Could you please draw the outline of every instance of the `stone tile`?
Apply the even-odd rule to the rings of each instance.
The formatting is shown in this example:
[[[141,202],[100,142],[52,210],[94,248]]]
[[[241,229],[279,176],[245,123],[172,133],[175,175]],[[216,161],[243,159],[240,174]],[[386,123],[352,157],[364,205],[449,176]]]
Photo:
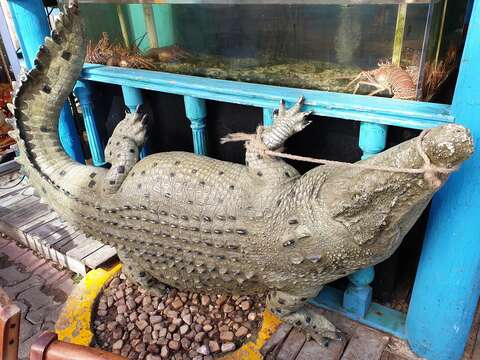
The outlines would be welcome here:
[[[17,299],[22,300],[28,305],[31,310],[36,310],[40,308],[53,303],[53,296],[49,296],[44,293],[41,286],[35,286],[26,290],[18,295]]]
[[[57,288],[67,294],[70,294],[75,286],[75,284],[71,278],[72,277],[66,277],[62,282],[55,286],[57,287]]]
[[[19,360],[28,360],[29,356],[30,348],[37,338],[39,334],[36,334],[25,340],[20,344],[18,356]]]
[[[22,343],[29,338],[33,336],[37,335],[41,328],[41,324],[33,324],[28,321],[24,319],[23,319],[20,326],[20,342]]]
[[[45,262],[44,264],[38,267],[34,270],[33,269],[33,273],[41,277],[47,281],[51,279],[56,277],[59,273],[63,273],[61,271],[56,269],[50,262]]]
[[[36,275],[32,275],[31,277],[24,281],[15,285],[10,286],[6,287],[3,288],[7,294],[8,294],[11,299],[15,299],[18,295],[19,294],[30,288],[34,286],[40,286],[44,285],[45,281],[45,280],[41,278]]]
[[[47,322],[55,322],[59,312],[63,304],[51,304],[35,310],[31,310],[26,314],[25,318],[31,323],[35,325],[41,325]]]
[[[6,238],[0,237],[0,248],[4,248],[2,247],[6,246],[12,242],[13,241],[8,238]]]
[[[22,313],[22,320],[20,328],[20,339],[21,343],[19,353],[19,360],[27,360],[30,347],[40,333],[44,330],[54,330],[54,326],[64,302],[72,290],[74,285],[71,272],[60,270],[53,266],[51,262],[37,256],[30,250],[19,246],[13,241],[0,238],[0,284],[12,300],[20,309]]]
[[[24,267],[25,271],[30,272],[31,272],[40,267],[48,261],[35,255],[32,251],[27,252],[22,258],[21,262]],[[1,248],[0,251],[1,253]]]
[[[30,251],[28,250],[30,249],[19,247],[16,243],[12,241],[11,243],[1,249],[1,252],[9,257],[9,259],[14,260],[25,254]]]
[[[0,270],[0,285],[3,287],[12,286],[24,281],[24,280],[28,279],[31,275],[30,273],[27,273],[20,271],[16,264],[13,264],[9,266]]]

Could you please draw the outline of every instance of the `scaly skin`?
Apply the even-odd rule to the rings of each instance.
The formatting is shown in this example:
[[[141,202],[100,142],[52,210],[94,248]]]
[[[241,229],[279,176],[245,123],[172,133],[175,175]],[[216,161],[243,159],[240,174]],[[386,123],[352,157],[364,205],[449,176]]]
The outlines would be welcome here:
[[[110,170],[73,163],[63,152],[56,133],[59,111],[81,70],[85,53],[83,29],[75,3],[56,23],[57,31],[38,56],[37,66],[23,83],[15,97],[16,138],[21,152],[18,160],[43,199],[67,221],[99,240],[115,246],[129,276],[146,288],[159,292],[165,288],[164,284],[179,288],[230,293],[250,293],[269,292],[268,304],[272,311],[287,321],[303,327],[317,340],[338,337],[335,328],[325,319],[304,306],[306,301],[317,294],[324,284],[381,261],[391,255],[428,203],[434,191],[421,175],[327,166],[318,167],[301,176],[295,169],[280,159],[265,157],[252,148],[247,149],[245,166],[182,152],[154,154],[138,162],[138,146],[142,145],[145,134],[143,116],[138,113],[128,114],[115,130],[106,150],[106,157],[113,164]],[[433,164],[445,167],[456,166],[469,157],[474,149],[469,131],[459,126],[447,125],[430,130],[421,145]],[[282,103],[275,117],[274,125],[264,131],[262,141],[268,149],[279,149],[285,140],[308,125],[300,101],[288,111]],[[420,168],[424,165],[414,138],[361,163],[404,168]]]

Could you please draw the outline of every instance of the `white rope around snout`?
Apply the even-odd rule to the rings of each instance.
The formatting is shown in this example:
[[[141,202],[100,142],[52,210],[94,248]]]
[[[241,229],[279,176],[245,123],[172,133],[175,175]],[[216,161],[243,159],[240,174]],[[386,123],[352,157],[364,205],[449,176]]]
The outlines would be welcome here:
[[[423,168],[400,168],[385,166],[378,166],[355,163],[351,163],[294,155],[271,150],[263,143],[262,136],[264,126],[258,126],[255,134],[239,133],[233,133],[228,135],[220,140],[222,144],[230,142],[235,142],[244,141],[247,149],[261,154],[259,155],[276,157],[293,160],[340,167],[348,167],[397,173],[416,174],[423,174],[425,181],[432,187],[436,189],[441,186],[442,182],[438,174],[449,174],[458,170],[459,166],[451,168],[441,167],[432,164],[430,159],[423,149],[422,143],[425,136],[429,131],[428,129],[422,131],[417,139],[416,148],[424,163]]]

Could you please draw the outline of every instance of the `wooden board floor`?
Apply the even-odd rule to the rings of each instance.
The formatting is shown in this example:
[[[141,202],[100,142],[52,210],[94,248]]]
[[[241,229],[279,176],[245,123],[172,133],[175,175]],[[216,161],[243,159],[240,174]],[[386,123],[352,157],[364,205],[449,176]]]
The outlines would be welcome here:
[[[304,333],[283,323],[277,332],[267,342],[264,348],[270,350],[265,356],[265,360],[388,360],[421,360],[409,348],[407,343],[391,335],[373,329],[349,319],[337,313],[312,307],[316,311],[320,312],[345,334],[342,341],[330,341],[328,346],[323,346],[312,340],[307,341]]]
[[[36,251],[44,257],[50,259],[79,274],[85,275],[88,269],[96,268],[116,256],[116,249],[92,239],[88,239],[85,235],[61,221],[56,213],[50,210],[47,205],[40,203],[39,198],[33,195],[33,189],[28,184],[27,180],[20,175],[15,166],[9,166],[5,172],[1,172],[2,163],[0,167],[0,232],[4,233]]]

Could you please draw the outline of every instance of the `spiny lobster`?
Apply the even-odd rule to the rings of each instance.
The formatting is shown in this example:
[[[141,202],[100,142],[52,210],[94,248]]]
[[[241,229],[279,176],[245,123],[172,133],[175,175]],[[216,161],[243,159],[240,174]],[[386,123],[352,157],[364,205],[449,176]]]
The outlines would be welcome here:
[[[377,88],[368,94],[370,97],[384,91],[388,91],[396,99],[412,100],[416,98],[416,84],[415,79],[419,75],[415,75],[415,71],[409,69],[405,70],[398,66],[388,63],[379,63],[377,69],[367,71],[363,71],[347,85],[346,89],[350,88],[356,81],[357,83],[353,93],[356,94],[361,84]]]
[[[114,66],[136,68],[140,68],[150,70],[155,70],[155,65],[139,53],[138,48],[134,47],[131,49],[127,49],[119,45],[111,43],[108,33],[104,32],[102,34],[102,38],[94,45],[90,41],[87,45],[86,61],[90,63],[102,64],[110,66]]]

